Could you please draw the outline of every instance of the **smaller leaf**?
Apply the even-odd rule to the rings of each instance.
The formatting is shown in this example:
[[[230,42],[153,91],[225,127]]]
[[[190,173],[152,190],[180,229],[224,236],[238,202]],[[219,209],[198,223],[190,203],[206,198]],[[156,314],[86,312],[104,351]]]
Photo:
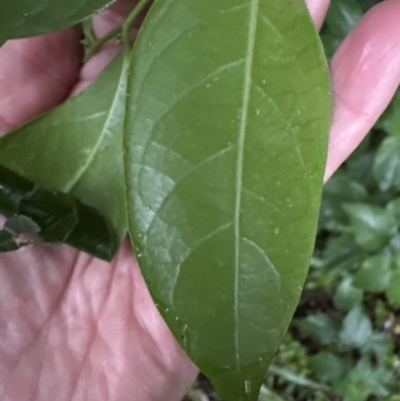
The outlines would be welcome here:
[[[319,226],[328,229],[335,230],[338,225],[347,224],[349,219],[342,207],[343,203],[352,202],[362,202],[366,200],[368,196],[367,191],[364,186],[353,180],[350,180],[345,174],[340,174],[332,177],[325,186],[322,199],[320,217]]]
[[[317,390],[330,390],[329,387],[319,383],[317,383],[300,374],[297,373],[289,369],[273,365],[272,364],[269,368],[269,372],[275,374],[273,375],[279,376],[286,381],[303,387],[306,387]]]
[[[377,184],[374,175],[370,173],[373,168],[375,157],[376,151],[366,151],[357,157],[351,157],[346,163],[345,167],[346,176],[350,179],[356,181],[364,186],[368,190],[376,191]],[[369,138],[367,137],[364,141]]]
[[[41,241],[48,243],[60,243],[65,242],[75,247],[85,251],[97,257],[107,260],[112,258],[119,246],[119,239],[117,234],[108,222],[94,209],[85,205],[73,197],[63,193],[39,187],[33,183],[21,177],[12,171],[0,166],[0,213],[9,218],[0,234],[1,250],[6,251],[17,249],[19,245],[15,242],[15,238],[24,233],[37,234]]]
[[[366,291],[380,292],[385,290],[388,286],[390,282],[392,276],[391,263],[391,258],[388,256],[380,255],[376,255],[369,258],[364,261],[361,268],[354,277],[354,285]]]
[[[40,226],[27,216],[19,215],[15,215],[8,219],[4,225],[3,229],[8,231],[16,237],[20,235],[25,233],[32,234],[37,234],[41,231]]]
[[[365,358],[363,358],[343,381],[342,388],[341,392],[343,397],[343,401],[366,401],[372,392],[370,383],[372,374],[370,365],[369,361]]]
[[[361,306],[356,306],[348,313],[343,321],[343,325],[340,334],[340,340],[341,344],[347,347],[352,347],[359,348],[365,345],[370,338],[372,333],[372,324],[368,316],[364,311]]]
[[[316,314],[307,316],[305,319],[296,319],[296,323],[300,328],[300,329],[309,334],[321,342],[321,344],[329,344],[333,343],[337,341],[340,326],[338,322],[328,315],[321,313]]]
[[[380,146],[377,152],[374,165],[374,173],[377,180],[382,191],[395,190],[400,190],[400,131],[398,136],[392,136],[385,139]]]
[[[334,384],[336,382],[345,376],[351,367],[347,364],[346,364],[345,360],[330,352],[323,351],[315,355],[310,357],[309,361],[311,368],[316,376],[322,381]]]
[[[16,250],[25,245],[32,242],[24,238],[20,238],[21,235],[31,234],[35,235],[39,234],[41,230],[38,224],[36,224],[33,220],[26,216],[20,215],[15,215],[6,220],[3,228],[0,232],[0,252],[7,252]]]
[[[362,302],[363,296],[363,292],[361,289],[357,288],[353,285],[353,280],[350,276],[341,281],[339,285],[336,290],[334,297],[334,303],[337,308],[343,311],[347,311],[351,309]]]
[[[337,0],[332,2],[326,17],[322,34],[322,38],[328,58],[332,57],[337,48],[345,37],[356,25],[363,15],[363,11],[356,0]]]
[[[396,198],[392,200],[386,205],[386,209],[391,213],[394,215],[398,222],[400,222],[400,198]]]
[[[0,1],[0,40],[6,38],[17,38],[31,36],[35,36],[68,27],[74,25],[110,4],[116,0],[86,0],[82,1],[48,0],[19,0],[15,1]]]
[[[349,214],[354,232],[356,243],[370,251],[376,251],[382,249],[396,233],[398,224],[393,214],[389,211],[379,207],[368,204],[359,203],[357,204],[348,204],[344,206],[344,210]]]
[[[12,232],[2,229],[4,230],[0,230],[0,252],[7,252],[17,250],[20,246],[16,243],[14,234]]]
[[[329,241],[328,245],[324,252],[323,256],[324,268],[329,271],[336,270],[349,270],[360,265],[367,255],[366,251],[358,245],[355,242],[353,237],[349,235],[343,235]]]
[[[330,31],[336,33],[334,34],[339,35],[343,38],[354,28],[361,19],[364,13],[362,9],[356,0],[337,0],[332,2],[326,17],[325,23],[328,27]]]
[[[363,353],[371,353],[375,355],[378,360],[383,360],[388,354],[389,350],[393,348],[393,342],[391,338],[386,333],[382,332],[373,332],[369,339],[365,344],[362,349]]]
[[[393,276],[391,280],[390,284],[387,289],[386,294],[389,300],[394,304],[398,306],[400,306],[400,272],[396,272]]]
[[[370,359],[363,357],[357,364],[348,376],[343,390],[344,401],[365,400],[372,394],[379,397],[386,397],[395,392],[396,382],[392,372],[391,372],[386,368],[382,366],[375,367],[371,365]]]
[[[400,136],[400,90],[398,90],[392,100],[388,107],[382,115],[379,120],[377,124],[378,127],[386,131],[389,135]]]

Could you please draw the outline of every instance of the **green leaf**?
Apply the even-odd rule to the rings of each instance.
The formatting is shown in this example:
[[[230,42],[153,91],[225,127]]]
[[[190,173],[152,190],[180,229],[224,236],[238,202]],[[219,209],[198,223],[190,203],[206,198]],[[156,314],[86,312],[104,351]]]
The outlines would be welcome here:
[[[374,173],[380,188],[382,191],[395,190],[400,190],[400,135],[386,138],[380,146],[377,152],[374,165]]]
[[[385,130],[388,134],[393,135],[400,137],[400,90],[398,90],[392,100],[388,107],[382,115],[379,120],[377,124],[378,127]]]
[[[19,234],[36,234],[43,243],[67,243],[102,259],[111,260],[118,248],[120,241],[114,230],[102,216],[92,208],[82,203],[70,195],[40,187],[9,170],[0,166],[0,213],[8,217],[0,236],[2,244],[0,248],[2,252],[14,250],[26,244],[26,241],[17,242]]]
[[[38,224],[36,224],[33,220],[26,216],[20,215],[14,215],[8,219],[4,225],[4,229],[10,232],[15,236],[25,233],[34,234],[38,234],[41,230]]]
[[[342,206],[349,215],[351,219],[356,242],[367,250],[372,251],[376,251],[382,249],[396,233],[398,224],[393,214],[389,211],[379,207],[367,204],[360,203],[356,204],[350,204]]]
[[[115,0],[28,0],[7,1],[0,1],[0,41],[7,39],[41,35],[42,34],[58,30],[74,25],[114,2]]]
[[[347,311],[351,309],[355,306],[361,303],[363,299],[363,292],[361,289],[354,287],[353,282],[353,278],[347,277],[341,281],[335,293],[334,298],[334,303],[337,308],[343,311]]]
[[[388,370],[380,366],[376,368],[371,366],[370,361],[366,358],[362,358],[357,364],[347,377],[344,383],[342,393],[344,401],[362,401],[367,400],[368,396],[371,394],[382,397],[386,397],[395,392],[394,388],[395,386],[395,379],[392,373]]]
[[[383,332],[373,332],[368,341],[366,342],[362,348],[363,353],[373,353],[380,362],[385,358],[388,353],[388,351],[392,349],[394,344],[390,336]]]
[[[388,287],[386,293],[389,300],[394,304],[399,306],[400,304],[400,272],[396,272],[393,276],[389,286]]]
[[[399,223],[400,221],[400,198],[394,198],[386,205],[386,209],[395,216],[396,219]]]
[[[332,57],[337,48],[350,31],[352,30],[361,18],[363,14],[363,10],[362,9],[356,0],[336,0],[331,2],[327,15],[324,22],[324,26],[322,30],[322,38],[326,52],[328,57]]]
[[[330,316],[326,314],[322,313],[316,313],[318,314],[310,315],[303,319],[296,319],[296,323],[300,328],[300,329],[309,334],[321,342],[321,344],[329,344],[337,342],[340,325],[337,321]]]
[[[171,330],[189,355],[227,400],[255,400],[267,368],[291,319],[303,285],[314,243],[331,108],[326,62],[316,32],[304,3],[296,0],[156,0],[139,34],[133,54],[126,123],[126,166],[129,227],[138,260],[152,295]]]
[[[374,175],[370,173],[373,168],[375,156],[375,152],[370,151],[362,154],[360,156],[353,158],[350,155],[350,159],[346,163],[345,168],[345,173],[348,178],[356,181],[363,185],[366,189],[372,192],[376,191],[377,184]],[[364,141],[366,141],[367,137]]]
[[[364,186],[355,181],[351,180],[343,174],[340,173],[333,176],[324,187],[321,206],[319,226],[328,229],[335,230],[341,225],[347,224],[349,219],[342,207],[343,203],[348,202],[361,202],[367,200],[368,194]]]
[[[315,355],[310,357],[309,363],[311,368],[313,372],[321,381],[331,383],[335,383],[346,375],[350,368],[348,364],[346,364],[345,360],[334,354],[326,351],[322,351]]]
[[[363,16],[363,11],[359,3],[355,0],[334,0],[331,4],[324,23],[328,26],[329,30],[333,32],[343,38],[356,26]]]
[[[329,241],[327,246],[323,254],[324,269],[330,271],[337,270],[339,271],[344,270],[350,270],[357,266],[364,260],[367,255],[366,251],[358,245],[355,242],[353,237],[349,235],[342,235]]]
[[[6,252],[13,251],[19,249],[19,245],[16,242],[14,233],[11,232],[3,229],[4,230],[0,230],[0,252]]]
[[[126,217],[124,195],[122,151],[122,133],[128,62],[121,55],[112,63],[93,85],[80,95],[69,100],[56,109],[32,121],[0,139],[0,164],[12,170],[33,182],[51,189],[71,194],[85,204],[94,208],[110,221],[120,240],[126,233]]]
[[[275,374],[273,375],[279,376],[283,379],[291,383],[304,387],[306,387],[317,390],[330,390],[329,387],[319,383],[317,383],[289,369],[276,366],[277,365],[270,365],[269,372]]]
[[[343,321],[343,325],[342,329],[340,333],[340,338],[341,344],[347,347],[354,347],[359,348],[365,345],[367,341],[369,341],[370,337],[372,334],[372,324],[368,316],[362,308],[361,306],[355,306],[346,316]]]
[[[382,255],[374,255],[365,260],[362,265],[360,270],[355,274],[354,279],[354,285],[366,291],[381,292],[385,290],[389,284],[392,276],[391,263],[391,257]]]

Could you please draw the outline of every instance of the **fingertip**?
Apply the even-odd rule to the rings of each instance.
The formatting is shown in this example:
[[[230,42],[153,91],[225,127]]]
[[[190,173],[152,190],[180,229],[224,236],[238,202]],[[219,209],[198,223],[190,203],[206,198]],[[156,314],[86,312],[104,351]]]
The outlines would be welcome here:
[[[400,0],[386,0],[371,9],[344,41],[335,54],[330,64],[334,97],[334,113],[331,131],[327,164],[325,177],[326,181],[333,173],[354,150],[370,130],[388,105],[399,85],[400,79],[400,26],[399,22],[400,8]]]
[[[32,38],[12,40],[6,42],[0,50],[0,79],[2,83],[0,90],[1,107],[0,114],[0,135],[32,118],[60,104],[67,96],[74,85],[77,81],[81,64],[82,50],[80,43],[80,29],[70,29]]]
[[[306,4],[310,12],[312,18],[318,30],[321,28],[330,4],[330,0],[306,0]]]

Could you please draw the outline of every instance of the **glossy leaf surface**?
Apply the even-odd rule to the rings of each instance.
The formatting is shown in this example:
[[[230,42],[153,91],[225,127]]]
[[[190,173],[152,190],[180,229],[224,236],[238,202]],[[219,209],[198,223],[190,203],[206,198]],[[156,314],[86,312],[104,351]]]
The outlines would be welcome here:
[[[76,97],[71,99],[56,109],[32,121],[0,139],[0,164],[39,185],[72,195],[85,204],[94,208],[109,220],[120,239],[126,234],[126,222],[124,193],[122,151],[122,126],[126,91],[127,63],[121,55],[113,62],[91,87]]]
[[[133,52],[125,134],[129,227],[138,260],[155,302],[178,340],[194,361],[228,400],[255,400],[267,369],[292,316],[302,288],[314,242],[324,167],[330,111],[329,81],[323,53],[305,5],[297,0],[160,0],[154,4],[143,26]]]
[[[14,1],[4,0],[0,2],[0,40],[15,38],[34,36],[58,30],[74,25],[109,5],[116,0],[20,0]]]

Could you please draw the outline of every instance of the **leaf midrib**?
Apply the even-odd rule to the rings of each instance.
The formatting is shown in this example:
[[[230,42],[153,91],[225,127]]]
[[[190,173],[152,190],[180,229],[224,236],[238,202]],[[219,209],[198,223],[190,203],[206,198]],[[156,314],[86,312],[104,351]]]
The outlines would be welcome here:
[[[108,131],[110,126],[113,119],[113,116],[118,106],[120,95],[121,90],[125,87],[126,91],[127,83],[127,75],[129,64],[126,60],[124,60],[122,69],[120,77],[111,106],[110,111],[107,117],[102,131],[93,149],[86,160],[86,162],[76,173],[68,183],[64,185],[63,192],[71,192],[74,188],[79,182],[91,165],[102,143],[105,136]]]
[[[236,186],[234,220],[235,261],[234,266],[234,319],[235,323],[234,334],[234,343],[236,370],[240,370],[239,331],[239,283],[240,231],[240,212],[241,206],[242,184],[244,153],[244,149],[248,116],[249,110],[251,86],[251,78],[253,66],[253,62],[257,28],[257,16],[259,8],[259,0],[251,0],[250,7],[249,29],[245,64],[244,75],[244,87],[243,92],[238,143],[238,154],[236,166]]]

